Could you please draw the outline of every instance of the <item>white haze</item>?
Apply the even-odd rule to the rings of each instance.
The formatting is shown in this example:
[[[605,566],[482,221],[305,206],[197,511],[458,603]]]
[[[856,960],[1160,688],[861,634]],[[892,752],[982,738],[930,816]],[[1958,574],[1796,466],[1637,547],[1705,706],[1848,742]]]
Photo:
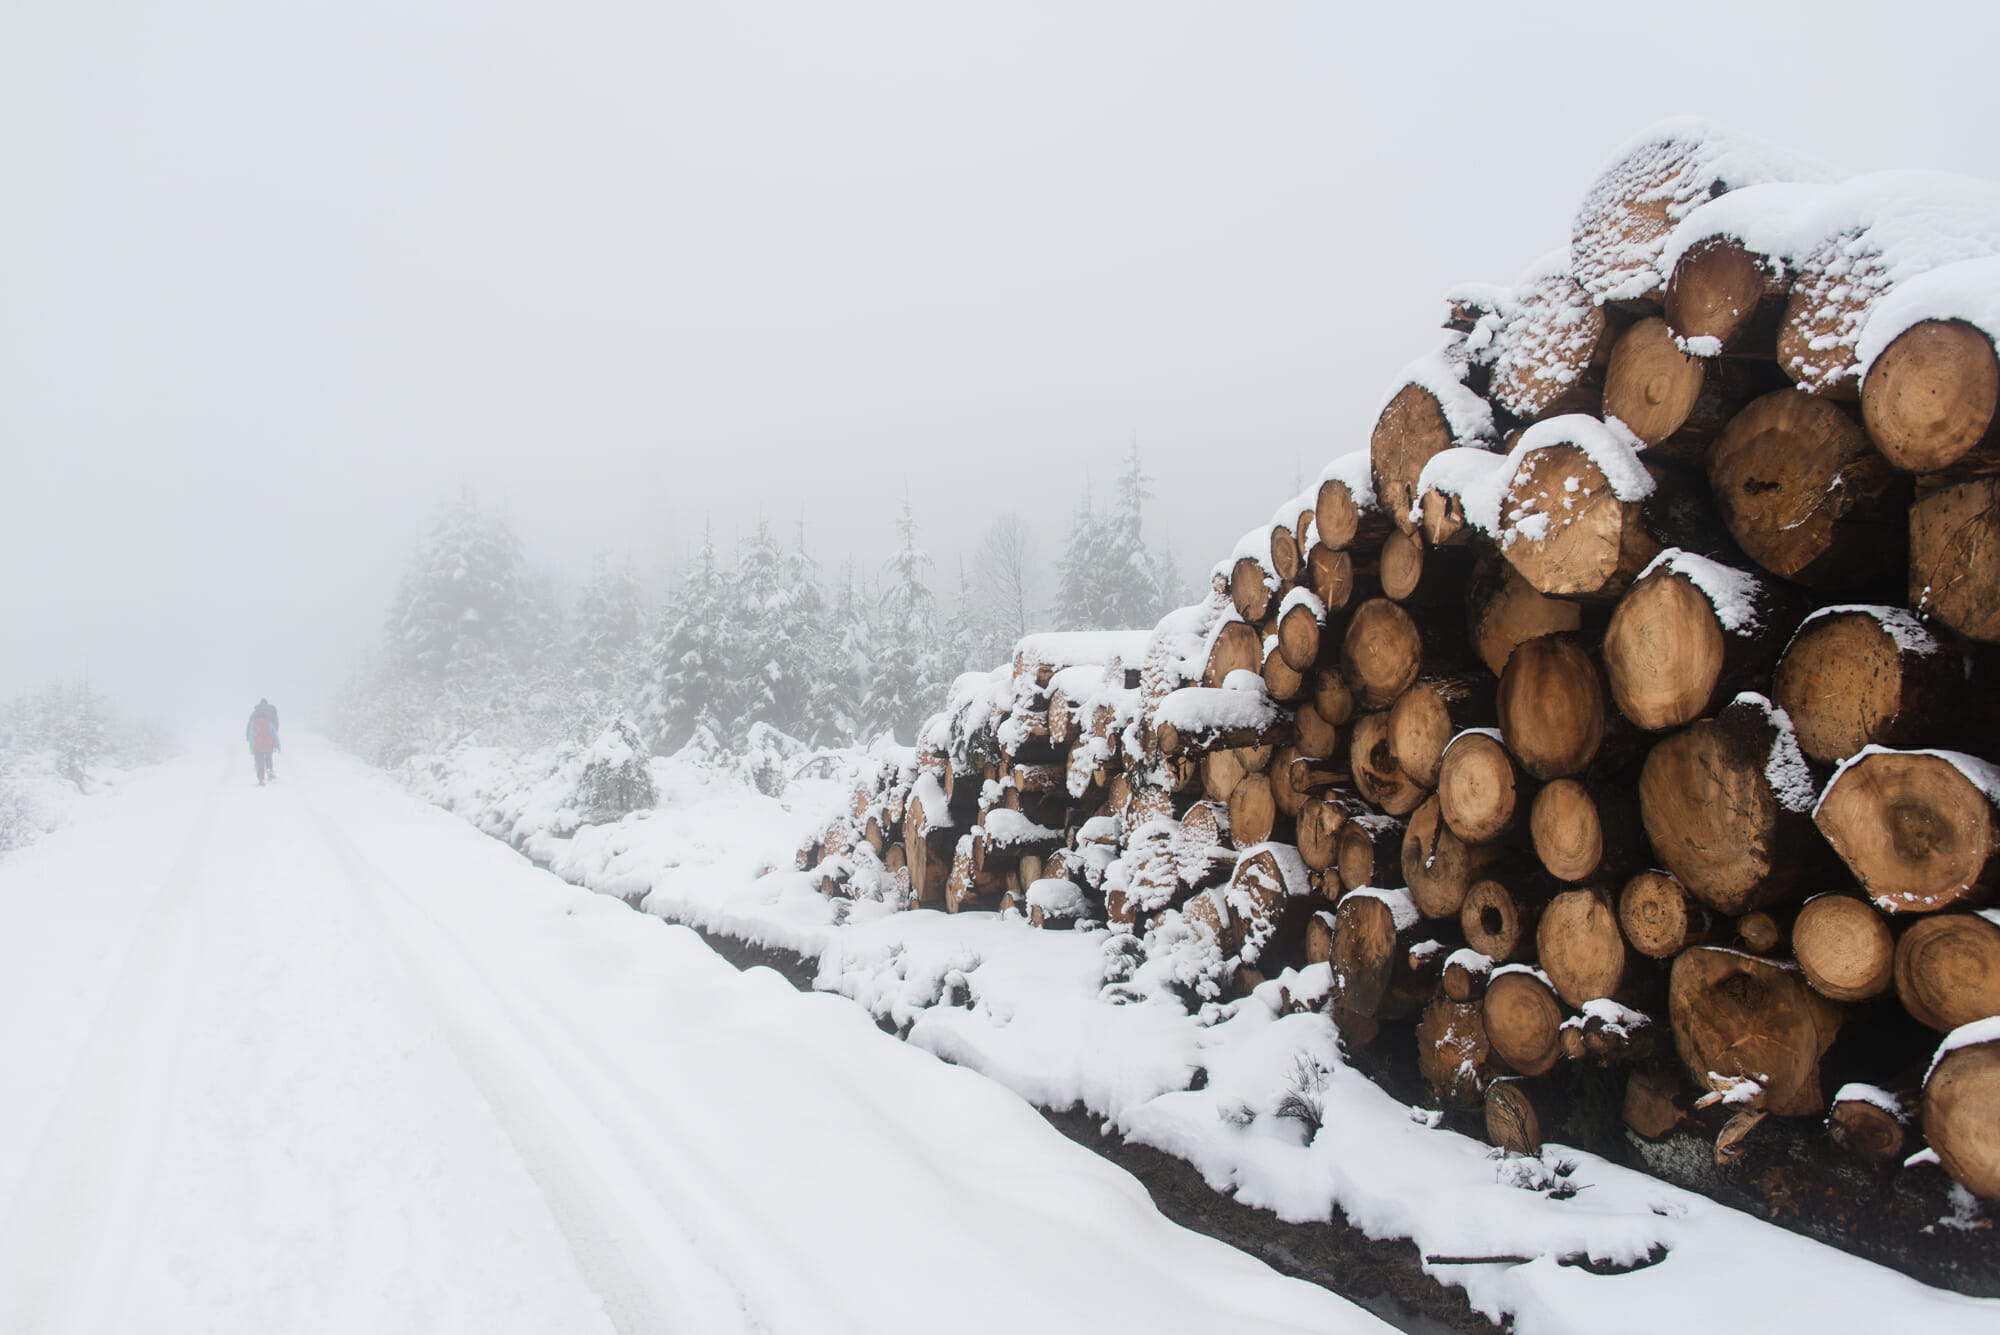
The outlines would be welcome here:
[[[660,585],[708,520],[726,541],[762,515],[786,527],[800,517],[823,568],[878,565],[906,490],[946,586],[995,513],[1018,508],[1053,551],[1087,476],[1104,485],[1133,439],[1158,482],[1151,522],[1192,579],[1330,455],[1363,443],[1385,381],[1431,343],[1447,285],[1509,278],[1565,238],[1573,202],[1619,142],[1662,115],[1702,114],[1857,170],[1916,165],[2000,176],[1986,69],[2000,18],[1969,5],[1383,6],[1121,3],[1008,4],[308,3],[67,0],[0,10],[0,695],[81,671],[131,707],[175,712],[324,697],[374,640],[402,558],[434,507],[467,485],[512,515],[533,560],[573,576],[608,546]]]

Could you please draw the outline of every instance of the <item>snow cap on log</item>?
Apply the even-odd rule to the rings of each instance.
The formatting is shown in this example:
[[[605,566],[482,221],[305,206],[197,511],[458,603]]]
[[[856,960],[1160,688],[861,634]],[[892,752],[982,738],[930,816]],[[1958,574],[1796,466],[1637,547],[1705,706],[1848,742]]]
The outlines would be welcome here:
[[[1517,417],[1530,421],[1548,413],[1580,387],[1593,364],[1599,361],[1608,330],[1602,309],[1570,273],[1567,252],[1557,249],[1532,264],[1514,291],[1478,320],[1465,342],[1471,361],[1490,369],[1492,399]]]
[[[1699,118],[1675,118],[1652,125],[1621,147],[1586,195],[1574,220],[1569,255],[1571,271],[1596,303],[1656,299],[1665,281],[1660,257],[1672,229],[1699,206],[1729,191],[1770,182],[1832,180],[1836,174],[1826,166]]]

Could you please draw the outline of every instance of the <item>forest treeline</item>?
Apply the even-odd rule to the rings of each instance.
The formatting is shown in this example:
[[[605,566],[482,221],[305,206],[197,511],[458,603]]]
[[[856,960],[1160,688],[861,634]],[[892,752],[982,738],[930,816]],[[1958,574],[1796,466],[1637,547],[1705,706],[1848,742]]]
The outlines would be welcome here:
[[[532,564],[506,515],[481,508],[469,492],[441,511],[406,563],[379,646],[348,694],[342,723],[349,740],[381,764],[471,741],[518,748],[587,740],[621,718],[653,752],[670,752],[698,738],[722,750],[740,750],[760,724],[808,747],[837,745],[892,734],[907,743],[959,673],[999,663],[1029,628],[1145,627],[1183,599],[1168,555],[1143,542],[1147,481],[1135,447],[1104,504],[1083,498],[1060,551],[1047,551],[1017,514],[1001,514],[947,582],[923,547],[918,517],[906,499],[895,522],[897,550],[879,570],[860,573],[850,560],[829,578],[804,542],[803,523],[784,537],[765,519],[729,546],[707,528],[665,598],[654,605],[630,564],[603,554],[581,585],[565,594]]]

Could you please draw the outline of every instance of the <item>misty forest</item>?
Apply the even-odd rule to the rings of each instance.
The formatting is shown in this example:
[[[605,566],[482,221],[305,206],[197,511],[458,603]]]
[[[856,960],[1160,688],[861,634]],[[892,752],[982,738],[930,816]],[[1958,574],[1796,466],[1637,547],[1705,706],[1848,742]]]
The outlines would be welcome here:
[[[1556,1],[1391,13],[1096,1],[970,9],[907,4],[190,6],[46,6],[0,15],[0,627],[0,1332],[993,1332],[1624,1332],[2000,1330],[2000,141],[1982,130],[1995,17],[1943,3],[1686,3],[1665,18]]]

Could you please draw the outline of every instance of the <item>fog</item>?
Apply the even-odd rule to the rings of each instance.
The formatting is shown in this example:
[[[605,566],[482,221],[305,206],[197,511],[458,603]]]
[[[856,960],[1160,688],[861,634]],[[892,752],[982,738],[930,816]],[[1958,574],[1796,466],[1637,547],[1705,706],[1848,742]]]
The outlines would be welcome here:
[[[823,569],[880,564],[906,493],[945,583],[996,513],[1019,509],[1052,552],[1087,481],[1108,483],[1134,440],[1157,484],[1148,527],[1193,578],[1329,456],[1364,444],[1387,380],[1434,341],[1444,288],[1467,279],[1508,280],[1565,239],[1574,202],[1620,142],[1663,115],[1705,115],[1856,170],[1915,165],[2000,176],[1987,60],[2000,15],[1974,4],[1577,6],[1086,3],[993,5],[410,2],[65,2],[0,8],[0,696],[82,671],[127,708],[169,715],[326,698],[377,636],[399,566],[433,510],[467,486],[511,515],[532,560],[571,578],[610,548],[662,588],[706,523],[725,541],[761,517],[803,530]]]

